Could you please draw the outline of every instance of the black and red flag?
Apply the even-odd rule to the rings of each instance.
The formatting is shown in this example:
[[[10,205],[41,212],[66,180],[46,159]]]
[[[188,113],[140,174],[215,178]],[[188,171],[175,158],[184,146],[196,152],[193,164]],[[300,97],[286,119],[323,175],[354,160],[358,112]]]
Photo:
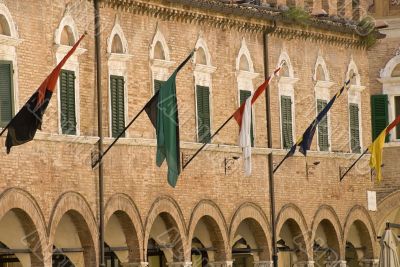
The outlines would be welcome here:
[[[12,119],[6,127],[8,128],[8,132],[6,140],[7,154],[9,153],[12,146],[20,145],[32,140],[36,133],[37,129],[41,130],[42,121],[43,115],[48,105],[53,93],[61,70],[63,66],[68,59],[75,51],[79,45],[79,44],[85,35],[83,35],[75,44],[67,54],[53,70],[48,77],[44,80],[40,86],[20,110]]]

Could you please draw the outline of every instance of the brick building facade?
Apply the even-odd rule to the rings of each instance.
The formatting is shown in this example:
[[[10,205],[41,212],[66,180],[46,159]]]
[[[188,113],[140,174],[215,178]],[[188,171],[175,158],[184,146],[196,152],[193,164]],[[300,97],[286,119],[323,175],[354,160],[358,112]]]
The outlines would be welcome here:
[[[271,83],[272,149],[267,149],[266,108],[263,96],[253,107],[254,128],[253,171],[251,177],[243,177],[241,152],[238,146],[238,127],[233,120],[182,173],[174,190],[166,183],[166,167],[157,168],[155,164],[155,131],[144,113],[104,159],[105,179],[105,237],[108,266],[114,261],[123,266],[203,266],[208,263],[214,266],[271,266],[271,234],[267,155],[273,152],[275,165],[287,153],[286,147],[300,136],[317,112],[317,102],[329,100],[350,76],[355,75],[347,92],[340,97],[328,114],[326,140],[316,137],[307,158],[298,153],[284,164],[275,175],[276,215],[280,266],[373,266],[378,256],[376,214],[368,211],[367,190],[373,190],[374,184],[370,178],[367,156],[343,182],[339,182],[340,171],[351,163],[371,140],[370,89],[368,52],[351,19],[365,14],[368,1],[299,1],[288,1],[286,5],[296,4],[318,15],[323,9],[333,17],[311,17],[305,25],[288,15],[284,1],[263,3],[259,6],[243,6],[216,1],[156,0],[152,1],[104,0],[101,7],[102,109],[106,146],[112,142],[114,133],[137,113],[153,94],[160,82],[165,80],[194,47],[198,49],[193,60],[178,74],[177,87],[183,159],[192,155],[199,146],[200,125],[210,126],[205,130],[213,133],[240,104],[241,91],[254,91],[264,80],[263,31],[273,28],[273,20],[277,20],[277,29],[268,37],[267,58],[269,72],[283,64],[282,75]],[[10,88],[4,117],[17,111],[81,34],[89,32],[77,52],[64,67],[65,83],[60,82],[44,118],[43,128],[30,143],[12,149],[9,155],[3,152],[1,161],[0,230],[1,260],[16,259],[21,262],[11,266],[61,266],[63,261],[69,266],[98,266],[98,171],[91,168],[90,159],[98,140],[92,3],[81,0],[40,1],[36,0],[0,1],[0,64],[4,61],[6,88]],[[209,112],[200,114],[199,96],[209,104],[200,106]],[[197,119],[207,115],[210,122]]]

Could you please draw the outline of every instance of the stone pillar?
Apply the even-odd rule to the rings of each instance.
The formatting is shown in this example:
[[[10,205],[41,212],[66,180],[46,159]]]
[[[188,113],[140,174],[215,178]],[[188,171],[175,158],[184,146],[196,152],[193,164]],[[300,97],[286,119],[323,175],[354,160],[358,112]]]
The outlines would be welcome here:
[[[254,262],[254,267],[273,267],[273,261],[256,261],[258,262]]]
[[[346,266],[346,261],[342,260],[338,260],[340,261],[326,261],[325,264],[326,267],[346,267],[347,265]]]
[[[314,267],[314,263],[316,262],[313,261],[300,261],[292,265],[295,267]]]
[[[379,265],[379,259],[364,259],[363,261],[362,259],[360,266],[367,267],[378,267]]]
[[[192,262],[168,262],[167,265],[169,267],[192,267]]]
[[[217,261],[215,262],[210,262],[208,263],[209,267],[232,267],[233,265],[233,261]]]
[[[124,262],[126,263],[122,263],[120,264],[124,267],[148,267],[149,263],[147,262]]]

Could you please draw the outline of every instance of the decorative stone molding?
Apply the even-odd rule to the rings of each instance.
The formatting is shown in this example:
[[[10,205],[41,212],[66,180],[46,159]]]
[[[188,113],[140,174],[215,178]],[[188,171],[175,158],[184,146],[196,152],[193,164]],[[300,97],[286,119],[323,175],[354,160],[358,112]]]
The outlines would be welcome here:
[[[254,262],[254,267],[273,267],[273,261],[257,261],[259,262]]]
[[[167,265],[169,267],[192,267],[192,262],[168,262]]]
[[[313,261],[300,261],[292,265],[295,267],[314,267],[314,263],[316,262]]]
[[[360,266],[367,267],[378,267],[379,265],[379,259],[363,259],[364,260],[361,260],[360,264],[362,265]]]

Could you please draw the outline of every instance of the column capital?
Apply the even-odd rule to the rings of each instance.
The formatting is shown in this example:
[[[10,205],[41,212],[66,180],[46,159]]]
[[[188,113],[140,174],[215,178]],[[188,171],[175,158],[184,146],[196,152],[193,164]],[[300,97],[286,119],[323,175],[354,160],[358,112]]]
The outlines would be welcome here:
[[[233,261],[216,261],[214,262],[210,262],[207,264],[211,267],[232,267],[233,265]]]
[[[273,267],[273,261],[255,261],[254,263],[254,267]]]
[[[361,259],[361,263],[363,267],[377,267],[379,264],[379,259],[363,259],[362,261]]]
[[[148,267],[149,265],[149,263],[147,262],[124,262],[126,263],[121,263],[122,267]]]
[[[192,262],[168,262],[167,265],[169,267],[192,267]]]

